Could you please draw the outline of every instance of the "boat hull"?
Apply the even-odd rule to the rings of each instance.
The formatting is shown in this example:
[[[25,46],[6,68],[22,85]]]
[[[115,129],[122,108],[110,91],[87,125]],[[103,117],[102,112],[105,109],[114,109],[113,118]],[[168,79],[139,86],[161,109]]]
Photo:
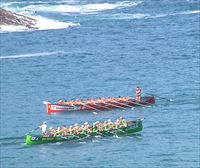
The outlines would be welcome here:
[[[55,113],[59,113],[71,111],[101,111],[114,109],[119,108],[135,107],[140,106],[151,105],[155,104],[155,97],[153,96],[147,96],[142,98],[141,102],[138,103],[135,99],[129,99],[128,101],[124,101],[122,100],[114,102],[100,103],[88,103],[84,105],[74,106],[65,105],[53,104],[49,102],[47,102],[45,103],[47,111],[48,114]]]
[[[138,121],[133,121],[129,122],[128,126],[124,128],[117,129],[108,131],[100,131],[102,132],[95,131],[89,134],[85,133],[84,132],[77,135],[74,135],[72,134],[65,137],[60,136],[52,137],[46,137],[39,135],[30,135],[30,134],[26,136],[26,144],[29,145],[36,145],[40,144],[53,143],[67,141],[76,140],[89,137],[101,136],[103,137],[116,135],[119,136],[130,135],[135,134],[141,131],[142,131],[143,127],[142,124],[142,120],[136,120]]]

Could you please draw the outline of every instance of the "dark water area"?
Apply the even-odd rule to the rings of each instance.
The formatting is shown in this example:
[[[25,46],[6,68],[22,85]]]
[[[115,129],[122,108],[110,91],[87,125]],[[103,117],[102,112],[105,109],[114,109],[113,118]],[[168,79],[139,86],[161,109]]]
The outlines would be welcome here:
[[[194,0],[158,1],[106,1],[102,0],[94,1],[87,0],[83,1],[73,0],[75,1],[4,1],[0,3],[2,7],[19,12],[28,11],[34,11],[35,15],[54,20],[56,25],[57,21],[79,23],[79,26],[62,29],[14,32],[0,32],[1,41],[0,72],[0,100],[1,130],[0,134],[1,154],[0,163],[2,168],[11,167],[117,167],[157,167],[196,168],[200,167],[200,104],[200,18],[199,1]],[[144,128],[140,135],[132,136],[85,139],[78,141],[30,146],[25,145],[25,135],[44,121],[48,121],[48,126],[59,126],[86,122],[103,121],[109,119],[115,120],[121,116],[129,120],[145,117],[143,124]],[[122,109],[94,113],[90,112],[74,112],[48,116],[43,101],[55,102],[61,99],[68,99],[99,97],[135,96],[135,90],[138,85],[143,89],[143,94],[150,93],[172,100],[172,102],[156,97],[156,106],[145,108],[141,107],[132,109],[120,110]]]

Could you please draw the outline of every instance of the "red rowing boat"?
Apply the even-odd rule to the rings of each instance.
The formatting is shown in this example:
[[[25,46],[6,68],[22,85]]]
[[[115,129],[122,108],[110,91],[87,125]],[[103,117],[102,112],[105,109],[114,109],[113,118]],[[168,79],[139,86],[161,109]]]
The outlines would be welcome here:
[[[57,103],[52,103],[44,101],[43,104],[45,104],[47,109],[47,113],[49,114],[54,113],[66,112],[71,111],[98,111],[109,110],[117,108],[121,108],[122,109],[134,107],[138,106],[147,107],[147,106],[155,104],[155,97],[153,96],[144,96],[146,97],[141,97],[140,101],[134,98],[128,97],[108,98],[107,99],[103,98],[101,99],[99,98],[95,100],[93,99],[85,101],[84,100],[68,101],[60,101]]]

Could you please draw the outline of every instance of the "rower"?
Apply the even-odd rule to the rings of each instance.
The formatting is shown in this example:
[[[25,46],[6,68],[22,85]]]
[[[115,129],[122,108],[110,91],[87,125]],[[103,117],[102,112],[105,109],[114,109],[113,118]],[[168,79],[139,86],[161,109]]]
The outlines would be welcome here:
[[[95,98],[92,98],[91,101],[91,103],[95,103]]]
[[[140,87],[137,87],[136,90],[136,96],[135,100],[139,102],[141,101],[141,97],[142,91]]]
[[[98,131],[102,131],[102,123],[101,123],[98,121],[97,120],[95,124],[96,126]]]
[[[61,130],[65,130],[67,128],[66,125],[63,125],[61,129]]]
[[[56,135],[59,136],[57,135],[61,135],[61,130],[59,126],[56,131]]]
[[[95,121],[97,122],[93,123],[93,131],[98,131],[99,130],[101,126],[99,121]]]
[[[111,121],[110,119],[104,122],[104,129],[106,130],[110,130],[110,126],[112,122]]]
[[[113,129],[114,125],[114,124],[111,120],[110,118],[108,121],[108,128],[109,130]]]
[[[120,117],[119,122],[120,129],[121,128],[127,127],[127,123],[123,117]]]
[[[66,125],[63,125],[60,131],[61,131],[62,136],[66,134],[67,130],[67,129]]]
[[[52,127],[50,127],[49,130],[49,136],[53,136],[56,135],[56,132],[54,128]]]
[[[98,96],[97,103],[101,102],[101,98],[99,97]]]
[[[42,135],[45,135],[46,134],[47,126],[47,122],[43,122],[43,124],[38,127],[41,128],[42,132]]]
[[[92,127],[89,127],[91,126],[87,123],[89,122],[85,122],[84,124],[83,131],[87,131],[85,132],[90,133],[92,132]]]
[[[81,126],[82,131],[86,131],[87,127],[87,124],[89,123],[86,122],[82,125]]]
[[[97,124],[98,123],[94,122],[92,128],[94,133],[97,129]]]
[[[67,105],[67,100],[63,100],[62,105]]]
[[[68,130],[70,134],[72,134],[73,128],[73,127],[74,126],[70,125]]]
[[[73,130],[75,134],[79,134],[81,130],[81,129],[78,124],[77,122],[75,125],[74,123],[74,127]]]
[[[118,118],[114,124],[115,125],[115,129],[118,129],[119,127],[120,122],[119,121]]]
[[[58,103],[60,105],[64,104],[63,103],[62,100],[59,100]]]

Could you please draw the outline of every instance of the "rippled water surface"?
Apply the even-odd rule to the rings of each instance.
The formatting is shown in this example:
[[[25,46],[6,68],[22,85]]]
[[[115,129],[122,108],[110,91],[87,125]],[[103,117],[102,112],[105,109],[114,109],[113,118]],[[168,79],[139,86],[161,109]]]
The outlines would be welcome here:
[[[28,14],[39,19],[43,24],[38,31],[24,31],[17,28],[1,31],[1,54],[0,58],[1,76],[0,94],[1,112],[1,131],[0,135],[1,153],[0,163],[2,168],[7,167],[114,167],[137,167],[142,168],[153,167],[164,168],[168,167],[185,168],[200,168],[199,152],[200,136],[200,121],[199,117],[200,87],[200,26],[200,6],[198,0],[130,1],[99,0],[93,1],[89,0],[81,1],[77,0],[55,1],[1,1],[1,7],[17,12]],[[43,121],[47,121],[50,126],[59,126],[66,124],[100,121],[107,119],[115,120],[122,115],[129,120],[141,117],[146,117],[143,123],[144,129],[138,136],[113,137],[106,138],[98,137],[92,139],[69,142],[31,146],[25,146],[25,134],[36,127]],[[144,95],[149,92],[168,99],[173,99],[172,103],[157,97],[156,105],[152,107],[92,113],[83,112],[48,116],[42,103],[44,100],[52,102],[65,99],[118,96],[134,96],[136,86],[142,86]],[[74,24],[77,25],[67,28],[66,24]]]

